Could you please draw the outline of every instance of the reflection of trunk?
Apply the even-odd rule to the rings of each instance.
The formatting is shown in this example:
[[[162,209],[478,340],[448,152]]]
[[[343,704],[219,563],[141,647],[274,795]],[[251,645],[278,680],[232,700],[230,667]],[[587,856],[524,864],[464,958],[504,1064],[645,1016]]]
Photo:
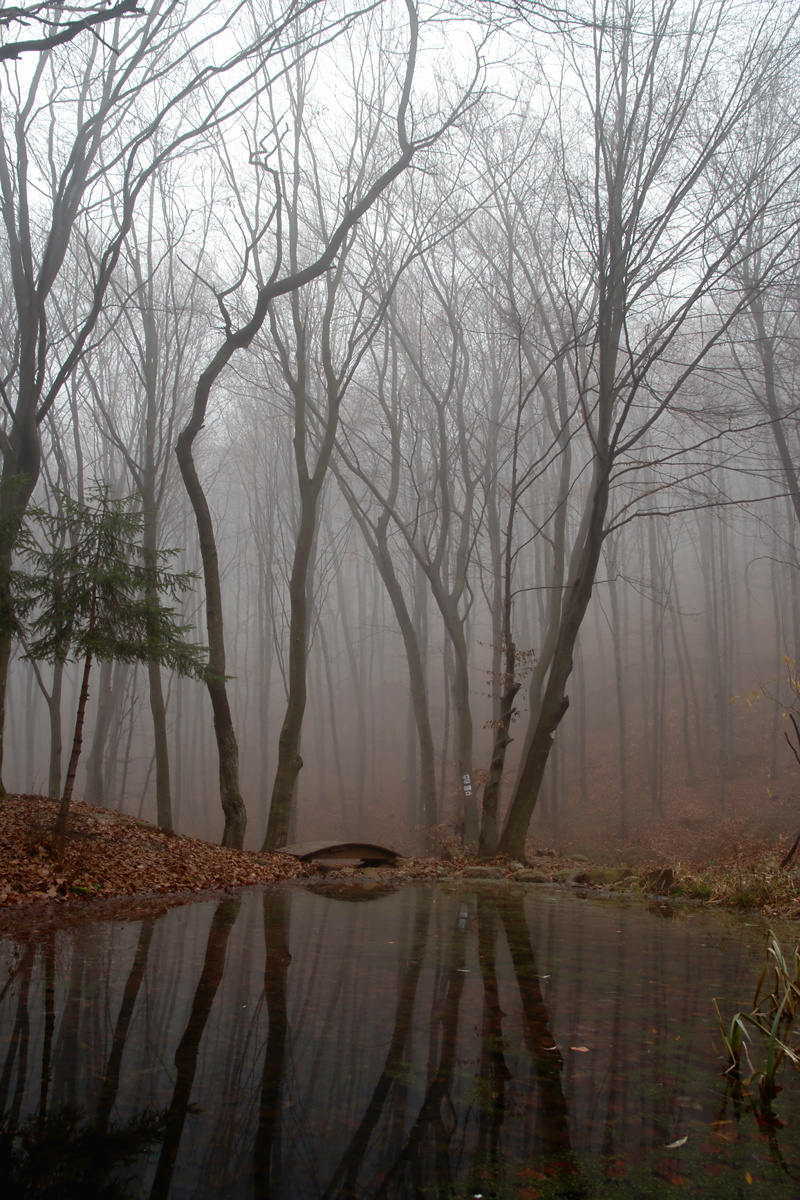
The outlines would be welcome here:
[[[625,937],[620,937],[617,942],[617,959],[616,970],[617,986],[615,991],[612,1029],[609,1049],[611,1066],[606,1110],[603,1127],[602,1154],[611,1159],[616,1153],[614,1133],[615,1122],[618,1117],[619,1096],[621,1093],[623,1110],[621,1123],[624,1130],[625,1125],[624,1101],[626,1096],[625,1049],[626,1041],[622,1034],[623,1024],[623,1010],[627,1000],[623,983],[625,979],[624,959],[625,955]]]
[[[438,1061],[435,1071],[428,1085],[421,1108],[404,1144],[376,1195],[386,1194],[391,1181],[407,1162],[417,1163],[419,1150],[424,1137],[429,1131],[433,1134],[439,1195],[447,1196],[451,1185],[448,1150],[454,1127],[445,1128],[441,1109],[447,1107],[457,1051],[460,1005],[465,979],[464,969],[466,932],[458,923],[452,932],[451,957],[447,978],[447,988],[443,1004],[437,1019],[431,1021],[431,1030],[441,1028],[441,1038]]]
[[[359,1188],[358,1176],[369,1147],[370,1140],[382,1114],[392,1087],[400,1081],[405,1060],[404,1054],[411,1026],[416,994],[424,956],[430,918],[430,896],[417,891],[413,937],[411,941],[408,965],[398,992],[394,1026],[381,1073],[360,1123],[332,1176],[322,1200],[339,1197],[343,1200],[356,1200],[364,1193]]]
[[[560,1157],[571,1154],[568,1106],[560,1075],[564,1061],[553,1037],[548,1012],[543,998],[524,910],[523,896],[508,893],[497,902],[503,924],[522,1001],[524,1039],[531,1057],[539,1089],[538,1124],[544,1152],[557,1152]]]
[[[150,946],[155,926],[155,918],[149,917],[142,920],[137,946],[126,982],[113,1036],[111,1049],[105,1071],[95,1119],[95,1127],[99,1133],[105,1133],[108,1127],[111,1111],[116,1100],[119,1087],[121,1065],[133,1011],[145,973]]]
[[[38,1121],[43,1125],[46,1118],[49,1087],[52,1073],[52,1049],[55,1024],[55,961],[54,934],[52,929],[46,937],[43,947],[44,969],[44,1023],[40,1088],[38,1112]]]
[[[505,1014],[501,1008],[495,961],[495,909],[493,901],[479,892],[478,897],[478,953],[484,992],[479,1078],[485,1085],[488,1092],[487,1101],[479,1109],[476,1157],[476,1169],[489,1169],[495,1174],[502,1165],[501,1135],[506,1113],[505,1087],[511,1076],[504,1057],[502,1023]],[[476,1193],[481,1190],[477,1186],[470,1191]]]
[[[225,898],[218,903],[210,928],[203,968],[197,985],[187,1026],[175,1053],[176,1076],[172,1100],[166,1115],[164,1139],[151,1191],[151,1200],[160,1200],[168,1194],[185,1120],[188,1114],[200,1043],[223,973],[228,939],[239,912],[242,900]]]
[[[8,1110],[8,1128],[15,1128],[18,1124],[22,1098],[25,1091],[30,1028],[28,1001],[32,973],[36,951],[36,944],[28,941],[18,968],[5,984],[4,993],[16,976],[17,996],[17,1008],[15,1022],[8,1045],[0,1083],[0,1110]],[[18,1054],[16,1086],[13,1099],[9,1105],[9,1092],[14,1062]]]
[[[287,892],[265,892],[263,903],[264,931],[266,952],[264,988],[269,1023],[262,1077],[258,1123],[253,1154],[254,1200],[268,1200],[282,1195],[280,1153],[280,1114],[286,1047],[289,1029],[287,1010],[287,976],[292,957],[288,947],[291,895]]]
[[[72,943],[69,975],[64,991],[64,999],[60,1009],[59,1027],[52,1058],[52,1100],[60,1107],[65,1106],[76,1107],[78,1103],[78,1090],[80,1086],[80,1073],[75,1070],[76,1057],[81,1040],[81,1026],[83,1021],[84,1031],[100,1019],[101,993],[94,980],[87,996],[85,987],[86,977],[86,960],[85,943],[77,939]]]

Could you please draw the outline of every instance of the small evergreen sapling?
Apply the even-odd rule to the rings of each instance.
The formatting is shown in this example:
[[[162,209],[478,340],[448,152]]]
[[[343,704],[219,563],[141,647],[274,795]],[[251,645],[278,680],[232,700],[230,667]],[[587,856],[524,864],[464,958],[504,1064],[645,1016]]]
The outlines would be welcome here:
[[[81,745],[91,666],[94,659],[127,662],[156,662],[183,675],[205,678],[207,669],[205,648],[185,640],[193,627],[183,623],[169,601],[178,601],[196,576],[166,569],[176,551],[146,552],[140,544],[147,514],[130,510],[131,498],[114,499],[106,485],[96,484],[84,504],[62,494],[60,512],[55,515],[39,509],[29,513],[42,530],[39,541],[28,529],[19,544],[21,570],[14,573],[15,612],[24,632],[25,658],[50,662],[84,661],[84,667],[71,754],[55,830],[57,835],[65,834]]]

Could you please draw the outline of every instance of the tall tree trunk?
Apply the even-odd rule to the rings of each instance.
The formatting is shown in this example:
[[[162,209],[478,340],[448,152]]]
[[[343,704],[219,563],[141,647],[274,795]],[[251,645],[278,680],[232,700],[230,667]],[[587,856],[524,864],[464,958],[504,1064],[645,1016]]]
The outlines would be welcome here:
[[[293,793],[303,762],[300,752],[300,738],[307,697],[306,665],[307,661],[308,621],[307,585],[309,565],[314,545],[319,488],[311,481],[301,481],[301,517],[295,548],[289,588],[290,614],[288,687],[287,707],[279,738],[278,760],[263,851],[277,850],[287,844]]]
[[[54,665],[52,687],[47,699],[50,731],[49,775],[48,780],[48,796],[55,798],[59,796],[61,791],[62,753],[62,733],[61,708],[63,681],[63,663],[57,661]]]
[[[160,667],[158,663],[148,662],[149,696],[151,713],[153,721],[156,776],[156,805],[158,827],[172,832],[173,826],[169,771],[169,758],[166,721],[166,708],[164,700]]]
[[[619,836],[624,839],[628,834],[627,742],[627,723],[626,696],[624,680],[624,648],[617,576],[616,552],[609,550],[606,557],[611,611],[611,625],[617,705],[619,778]]]
[[[597,457],[589,504],[589,511],[580,554],[565,594],[554,652],[538,714],[532,713],[535,724],[525,748],[498,849],[516,859],[524,859],[527,833],[557,729],[569,705],[566,686],[572,670],[574,647],[592,592],[603,541],[603,528],[609,493],[609,468]]]
[[[192,451],[193,443],[205,417],[205,405],[196,405],[191,421],[177,439],[176,452],[183,480],[195,514],[199,538],[205,587],[206,619],[209,649],[207,687],[212,706],[215,735],[218,753],[220,798],[225,820],[222,844],[241,849],[244,842],[247,817],[239,786],[239,752],[228,697],[225,677],[226,667],[220,575],[217,549],[210,509],[196,470]]]

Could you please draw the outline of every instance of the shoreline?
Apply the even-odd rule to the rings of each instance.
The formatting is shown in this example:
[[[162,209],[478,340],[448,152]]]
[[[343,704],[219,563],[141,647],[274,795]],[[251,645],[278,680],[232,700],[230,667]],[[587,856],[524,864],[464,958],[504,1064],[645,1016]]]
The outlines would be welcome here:
[[[691,905],[791,921],[800,919],[800,866],[781,871],[777,853],[739,851],[730,858],[695,866],[649,864],[639,868],[598,866],[581,856],[532,855],[527,865],[498,858],[485,861],[455,853],[402,858],[396,866],[362,868],[301,862],[287,854],[235,850],[164,830],[138,818],[78,802],[72,806],[69,835],[56,844],[51,825],[59,801],[35,795],[10,795],[0,802],[0,935],[12,936],[68,926],[87,920],[135,920],[176,906],[284,883],[312,883],[337,889],[360,882],[374,890],[411,883],[448,883],[462,886],[516,883],[535,888],[561,888]]]

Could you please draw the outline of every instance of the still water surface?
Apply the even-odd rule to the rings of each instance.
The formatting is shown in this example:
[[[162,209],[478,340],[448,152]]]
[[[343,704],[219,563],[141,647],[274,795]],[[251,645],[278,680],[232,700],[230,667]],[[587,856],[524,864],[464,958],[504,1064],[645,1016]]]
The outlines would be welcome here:
[[[385,895],[345,884],[327,889],[290,887],[178,908],[137,923],[99,923],[0,946],[0,1175],[4,1200],[16,1196],[257,1198],[438,1197],[506,1198],[684,1196],[797,1197],[800,1193],[800,1086],[789,1074],[775,1107],[784,1125],[765,1124],[725,1087],[710,998],[728,1013],[748,1004],[763,957],[764,929],[731,918],[511,887],[407,887]]]

